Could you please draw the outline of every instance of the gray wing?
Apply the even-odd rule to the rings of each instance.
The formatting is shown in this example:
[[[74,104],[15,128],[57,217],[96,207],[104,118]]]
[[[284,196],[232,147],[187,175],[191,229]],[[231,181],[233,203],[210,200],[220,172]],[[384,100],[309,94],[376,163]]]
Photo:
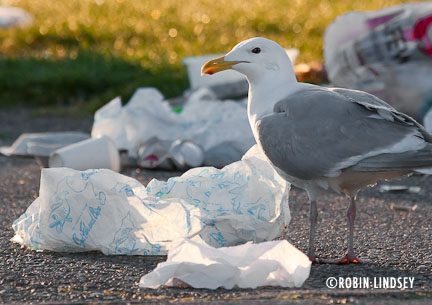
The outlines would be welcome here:
[[[329,91],[338,93],[343,96],[347,99],[352,102],[361,104],[367,107],[378,108],[382,108],[390,110],[397,113],[397,110],[387,103],[379,98],[373,95],[366,92],[351,89],[339,88],[328,88]]]
[[[374,109],[378,112],[383,116],[388,118],[389,120],[393,120],[392,117],[394,117],[402,121],[410,122],[416,126],[428,142],[432,142],[432,135],[419,123],[414,119],[404,113],[398,111],[390,105],[384,101],[373,95],[362,91],[355,90],[342,88],[330,88],[327,90],[338,93],[342,95],[351,102],[359,104],[365,107],[370,110]],[[390,110],[391,114],[388,113]]]
[[[329,177],[338,176],[342,170],[358,165],[357,170],[379,171],[383,159],[388,160],[384,167],[388,170],[406,169],[407,164],[412,168],[432,166],[432,145],[428,143],[430,136],[419,123],[410,117],[400,113],[386,103],[371,95],[362,92],[343,89],[326,89],[318,88],[303,90],[277,103],[272,114],[266,116],[256,123],[256,127],[258,131],[260,145],[273,164],[291,176],[307,180],[325,176]],[[415,162],[416,152],[421,153],[426,157],[422,159],[421,164]],[[372,158],[378,157],[382,158],[377,161]]]

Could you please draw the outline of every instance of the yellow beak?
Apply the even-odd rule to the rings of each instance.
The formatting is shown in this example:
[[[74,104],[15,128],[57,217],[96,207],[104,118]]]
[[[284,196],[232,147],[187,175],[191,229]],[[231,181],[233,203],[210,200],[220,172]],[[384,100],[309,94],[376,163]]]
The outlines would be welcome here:
[[[232,66],[236,65],[236,64],[244,62],[245,61],[226,61],[224,60],[224,56],[217,58],[210,61],[209,61],[202,66],[201,71],[201,75],[207,74],[211,75],[218,72],[232,68]]]

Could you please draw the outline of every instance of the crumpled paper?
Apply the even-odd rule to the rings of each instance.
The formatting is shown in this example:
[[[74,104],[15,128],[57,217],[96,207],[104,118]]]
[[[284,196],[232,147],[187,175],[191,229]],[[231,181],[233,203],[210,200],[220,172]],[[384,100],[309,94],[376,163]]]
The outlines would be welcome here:
[[[311,263],[307,256],[285,240],[271,241],[255,244],[249,243],[233,247],[223,247],[218,249],[186,239],[181,239],[174,242],[169,251],[167,261],[159,264],[156,269],[141,278],[139,285],[146,288],[157,288],[161,286],[182,286],[186,284],[194,288],[201,288],[216,289],[220,287],[230,289],[236,286],[240,288],[255,288],[261,286],[300,287],[309,276]]]
[[[179,177],[171,178],[166,182],[153,179],[146,187],[134,179],[106,169],[97,170],[79,171],[66,168],[55,168],[42,170],[39,196],[29,207],[26,212],[13,223],[13,228],[16,234],[13,240],[34,249],[70,252],[99,250],[105,254],[148,255],[157,255],[166,254],[171,242],[178,238],[184,237],[216,247],[237,245],[249,241],[260,242],[273,239],[279,236],[283,225],[288,225],[290,218],[288,200],[289,184],[275,172],[258,147],[254,145],[242,159],[220,170],[210,167],[191,169]]]
[[[120,98],[116,98],[98,110],[95,114],[91,135],[95,138],[105,135],[112,139],[119,150],[127,150],[130,157],[136,158],[139,145],[146,143],[150,138],[156,137],[162,141],[166,140],[173,141],[179,139],[192,141],[199,145],[204,151],[205,156],[204,165],[219,167],[238,161],[247,150],[255,144],[247,116],[246,103],[227,100],[223,101],[217,99],[212,91],[206,88],[201,88],[190,95],[181,113],[174,113],[160,92],[154,88],[139,88],[126,105],[122,106]]]

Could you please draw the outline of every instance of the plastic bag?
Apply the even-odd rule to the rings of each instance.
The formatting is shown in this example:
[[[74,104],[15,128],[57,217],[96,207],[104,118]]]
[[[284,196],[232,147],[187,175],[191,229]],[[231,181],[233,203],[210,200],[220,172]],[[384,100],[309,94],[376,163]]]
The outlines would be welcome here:
[[[13,240],[34,249],[43,249],[55,251],[70,252],[99,250],[105,254],[154,255],[166,254],[172,241],[178,238],[184,237],[216,247],[237,245],[249,241],[260,242],[274,239],[280,235],[283,224],[288,225],[290,218],[288,203],[288,194],[290,185],[275,172],[258,148],[254,146],[241,160],[220,170],[211,167],[197,168],[190,170],[179,177],[171,178],[166,182],[153,179],[146,188],[136,180],[106,169],[90,170],[83,172],[65,168],[44,169],[42,173],[39,197],[32,203],[24,214],[12,224],[16,234]]]
[[[256,244],[249,243],[233,247],[224,247],[217,249],[186,239],[181,239],[174,242],[169,251],[167,261],[159,264],[155,270],[141,278],[139,286],[149,288],[157,288],[161,286],[181,286],[186,284],[194,288],[216,289],[220,287],[230,289],[236,286],[240,288],[254,288],[261,286],[300,287],[309,276],[311,263],[308,257],[285,240],[272,241]]]
[[[410,115],[420,118],[424,115],[429,105],[425,105],[426,100],[432,96],[432,84],[429,79],[432,72],[432,2],[422,2],[420,3],[408,3],[372,12],[351,12],[338,17],[326,30],[324,41],[324,56],[329,79],[334,85],[366,91],[379,97],[387,102],[397,109]]]
[[[229,164],[240,159],[243,154],[255,143],[248,120],[245,103],[230,101],[218,101],[210,90],[202,88],[190,95],[181,113],[177,114],[172,111],[168,103],[164,101],[163,97],[155,88],[142,88],[137,90],[129,102],[122,108],[120,97],[113,100],[96,112],[92,132],[92,137],[108,136],[112,139],[119,150],[127,150],[130,157],[137,158],[137,152],[140,146],[155,137],[162,141],[189,140],[200,146],[204,151],[204,165],[209,165],[219,167]],[[227,153],[222,158],[215,155],[220,147],[227,148]]]

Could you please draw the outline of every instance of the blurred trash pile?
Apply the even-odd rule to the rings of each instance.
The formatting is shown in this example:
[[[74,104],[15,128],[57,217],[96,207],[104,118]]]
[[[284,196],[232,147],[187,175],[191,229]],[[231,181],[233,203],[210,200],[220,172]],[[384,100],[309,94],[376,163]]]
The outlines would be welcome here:
[[[82,171],[65,168],[42,169],[39,196],[13,224],[15,234],[14,241],[33,249],[66,252],[74,252],[98,250],[107,255],[121,254],[136,255],[159,255],[166,254],[172,241],[178,238],[188,238],[199,243],[205,243],[213,247],[231,246],[244,243],[248,241],[260,242],[276,239],[290,220],[288,201],[290,185],[278,175],[266,160],[259,148],[255,144],[241,160],[219,170],[212,167],[206,167],[191,169],[179,177],[170,178],[166,183],[153,179],[146,187],[134,179],[106,169]]]
[[[184,168],[205,165],[221,167],[239,160],[244,153],[255,143],[248,121],[245,101],[218,100],[211,90],[204,87],[194,91],[188,96],[180,113],[175,113],[159,91],[154,88],[139,88],[126,105],[122,106],[120,98],[114,99],[96,112],[91,134],[94,139],[105,135],[111,138],[119,151],[127,151],[130,165],[139,165],[149,168],[161,167],[166,168]]]
[[[90,138],[88,134],[77,132],[52,132],[21,135],[10,147],[0,147],[0,153],[9,156],[35,156],[42,167],[67,167],[79,170],[97,168],[107,168],[119,172],[122,166],[136,166],[174,170],[182,170],[203,165],[214,166],[219,168],[241,159],[242,155],[255,143],[247,117],[246,101],[218,100],[211,90],[204,87],[188,93],[183,99],[184,105],[174,108],[167,102],[156,88],[139,88],[126,105],[122,106],[121,99],[117,97],[96,112]]]
[[[215,289],[222,287],[226,289],[239,288],[255,288],[261,286],[300,287],[309,276],[311,263],[308,257],[285,240],[271,241],[255,244],[249,243],[233,247],[223,247],[218,249],[186,239],[181,239],[174,241],[168,253],[167,262],[159,263],[156,269],[141,278],[139,285],[142,287],[155,289],[161,286],[202,288]]]
[[[58,149],[71,144],[85,140],[90,138],[90,134],[80,132],[70,131],[68,132],[56,132],[34,133],[24,133],[9,147],[0,147],[0,153],[6,156],[34,156],[40,165],[44,167],[48,166],[49,155]]]
[[[247,116],[246,97],[249,86],[243,75],[234,71],[227,71],[215,76],[201,76],[201,65],[213,55],[184,58],[184,62],[187,66],[191,87],[183,96],[166,100],[157,89],[148,87],[138,88],[127,104],[123,106],[120,97],[114,99],[95,112],[90,140],[86,134],[80,134],[80,140],[71,137],[72,132],[54,133],[24,134],[10,147],[0,148],[0,152],[6,155],[35,156],[42,167],[67,167],[79,170],[106,168],[119,172],[123,166],[139,166],[145,168],[155,168],[171,170],[183,170],[204,165],[220,168],[240,159],[243,155],[255,142]],[[286,51],[294,63],[298,50],[291,49]],[[232,100],[228,98],[238,98],[243,96],[243,99]],[[29,147],[44,147],[36,150]],[[31,141],[28,148],[26,142]],[[19,152],[14,148],[20,147]]]
[[[327,28],[324,39],[324,55],[326,68],[329,79],[333,85],[366,91],[375,95],[386,101],[398,110],[421,119],[432,103],[432,83],[430,79],[432,72],[432,2],[420,2],[418,3],[408,3],[371,12],[350,12],[340,16]]]
[[[0,28],[23,27],[28,25],[32,23],[33,19],[31,15],[23,9],[21,8],[9,6],[2,5],[1,7],[0,5]]]

